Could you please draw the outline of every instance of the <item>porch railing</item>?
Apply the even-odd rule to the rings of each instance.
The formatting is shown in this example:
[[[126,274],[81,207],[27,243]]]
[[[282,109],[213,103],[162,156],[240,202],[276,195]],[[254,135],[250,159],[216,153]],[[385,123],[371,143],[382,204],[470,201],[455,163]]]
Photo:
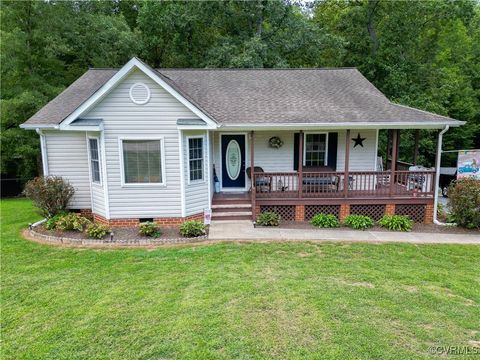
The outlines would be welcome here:
[[[435,171],[394,171],[393,180],[391,171],[349,171],[347,175],[343,172],[313,172],[303,171],[301,185],[299,172],[260,172],[254,173],[255,197],[259,199],[264,198],[378,198],[399,197],[403,198],[416,197],[433,197],[434,179]],[[348,181],[344,179],[348,175]]]

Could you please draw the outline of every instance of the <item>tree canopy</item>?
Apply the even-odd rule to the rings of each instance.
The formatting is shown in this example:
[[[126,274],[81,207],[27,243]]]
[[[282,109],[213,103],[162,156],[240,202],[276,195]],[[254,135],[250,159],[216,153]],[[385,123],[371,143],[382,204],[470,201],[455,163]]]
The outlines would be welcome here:
[[[445,149],[480,148],[480,4],[474,0],[444,1],[327,0],[310,3],[287,1],[256,1],[160,2],[135,0],[81,1],[7,1],[1,4],[1,170],[3,175],[30,178],[38,173],[39,153],[38,135],[19,129],[18,125],[26,120],[90,67],[120,67],[135,54],[154,67],[214,67],[247,68],[355,66],[394,102],[434,112],[467,122],[467,126],[451,130],[445,138]],[[435,133],[422,131],[420,156],[426,164],[433,161]],[[403,160],[410,160],[414,134],[405,130],[402,134],[400,155]]]

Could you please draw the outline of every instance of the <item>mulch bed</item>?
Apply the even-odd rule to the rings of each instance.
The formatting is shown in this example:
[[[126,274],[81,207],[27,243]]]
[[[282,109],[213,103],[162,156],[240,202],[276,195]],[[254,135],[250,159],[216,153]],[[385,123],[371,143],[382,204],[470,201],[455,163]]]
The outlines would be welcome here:
[[[178,226],[166,226],[161,228],[161,235],[157,237],[149,237],[140,235],[137,227],[119,228],[113,228],[112,230],[114,235],[113,238],[114,242],[131,241],[166,241],[174,239],[179,240],[190,240],[196,238],[188,238],[180,235]],[[41,234],[52,236],[75,239],[89,239],[89,237],[84,233],[76,231],[64,231],[46,230],[42,223],[41,225],[35,227],[35,231]],[[102,240],[110,242],[110,235],[108,235]],[[208,227],[207,229],[207,235],[208,233]]]
[[[415,223],[413,226],[412,232],[431,233],[440,233],[463,234],[478,234],[480,237],[480,230],[467,229],[455,226],[444,226],[432,224],[427,224]],[[307,222],[281,222],[278,228],[293,229],[314,229],[316,228]],[[368,230],[370,231],[391,232],[391,230],[386,229],[382,227],[376,225]],[[337,231],[342,230],[347,231],[354,230],[350,228],[345,226],[340,227],[331,229]],[[318,228],[324,230],[330,230],[327,228]]]

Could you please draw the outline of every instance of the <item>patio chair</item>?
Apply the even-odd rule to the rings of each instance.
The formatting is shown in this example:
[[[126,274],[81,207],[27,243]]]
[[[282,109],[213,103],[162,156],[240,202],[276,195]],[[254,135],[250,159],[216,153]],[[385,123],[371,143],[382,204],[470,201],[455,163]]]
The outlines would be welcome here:
[[[376,188],[378,189],[384,187],[386,187],[390,185],[390,174],[381,174],[376,176],[377,181]],[[383,173],[384,171],[383,160],[381,156],[377,156],[377,171]]]
[[[425,191],[426,180],[426,176],[425,175],[420,173],[421,174],[414,174],[408,175],[407,188],[409,190],[416,190]],[[422,166],[410,166],[408,171],[414,171],[412,172],[419,171],[423,171],[430,170]]]
[[[271,176],[265,175],[261,175],[263,176],[257,176],[255,182],[255,187],[257,192],[270,192],[272,189],[272,180]],[[254,168],[254,172],[257,173],[264,173],[264,172],[263,168],[256,166]],[[246,173],[251,182],[252,181],[251,176],[251,167],[246,168]]]

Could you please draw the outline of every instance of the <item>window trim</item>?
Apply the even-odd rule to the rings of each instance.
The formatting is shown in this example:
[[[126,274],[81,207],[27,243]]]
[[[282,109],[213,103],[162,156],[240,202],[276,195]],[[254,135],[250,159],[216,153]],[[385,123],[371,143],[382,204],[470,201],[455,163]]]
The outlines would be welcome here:
[[[166,171],[165,148],[165,140],[163,136],[152,137],[150,136],[123,136],[118,138],[119,149],[120,169],[121,188],[136,187],[166,187]],[[156,183],[126,183],[125,180],[124,155],[123,148],[123,141],[130,141],[128,140],[156,141],[160,141],[161,161],[161,170],[162,182]]]
[[[100,138],[101,137],[97,136],[88,135],[87,137],[88,159],[88,163],[90,175],[90,182],[95,185],[102,186],[103,180],[102,172],[103,172],[100,145]],[[100,180],[95,182],[93,178],[92,163],[91,153],[90,140],[95,139],[97,142],[98,161],[99,167],[99,174]]]
[[[303,166],[306,166],[306,150],[307,146],[306,145],[307,135],[314,135],[318,134],[320,135],[324,134],[325,136],[325,154],[324,163],[323,167],[328,165],[328,141],[329,139],[328,132],[304,132],[303,151]],[[317,165],[320,166],[322,165]]]
[[[192,135],[190,136],[186,136],[186,142],[187,164],[187,183],[188,185],[192,184],[196,184],[205,183],[206,181],[205,171],[206,155],[205,150],[206,152],[205,145],[205,136],[203,135]],[[192,139],[202,139],[202,179],[192,180],[190,178],[190,155],[189,140]]]

